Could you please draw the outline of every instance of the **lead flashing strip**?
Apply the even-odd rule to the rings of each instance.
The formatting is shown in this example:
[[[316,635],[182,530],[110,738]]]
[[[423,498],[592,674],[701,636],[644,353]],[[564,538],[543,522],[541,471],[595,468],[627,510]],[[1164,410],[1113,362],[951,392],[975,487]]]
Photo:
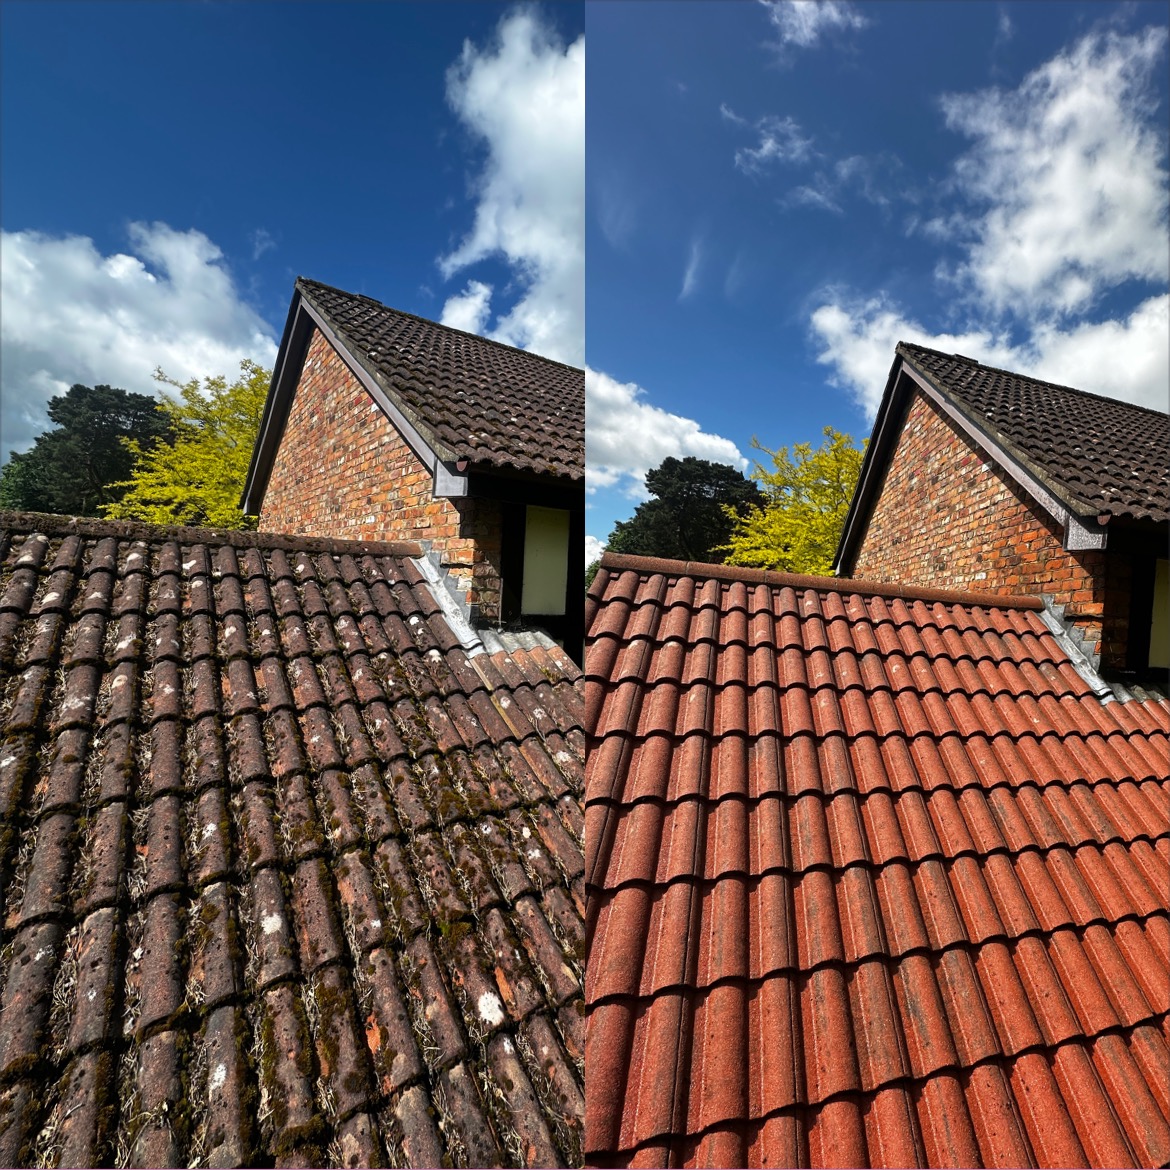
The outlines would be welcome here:
[[[1041,620],[1049,630],[1060,647],[1068,656],[1074,668],[1096,696],[1104,703],[1114,701],[1116,697],[1113,688],[1101,678],[1077,643],[1070,635],[1063,623],[1052,607],[1046,601],[1039,614]]]
[[[455,598],[451,594],[431,557],[425,553],[414,558],[412,562],[418,569],[422,576],[430,593],[441,610],[449,626],[470,658],[486,652],[483,642],[468,622]]]

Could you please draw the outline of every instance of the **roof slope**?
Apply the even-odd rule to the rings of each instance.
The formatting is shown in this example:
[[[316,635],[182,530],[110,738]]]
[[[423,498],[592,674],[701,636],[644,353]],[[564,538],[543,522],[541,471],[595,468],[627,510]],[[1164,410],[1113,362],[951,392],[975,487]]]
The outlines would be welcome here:
[[[1031,599],[923,600],[926,591],[607,555],[590,592],[586,676],[587,1069],[586,1162],[603,1165],[965,1166],[1165,1165],[1170,1159],[1170,913],[1170,705],[1098,701],[1045,630]]]
[[[540,356],[389,308],[371,299],[299,277],[296,285],[348,344],[354,357],[373,373],[437,448],[449,452],[448,457],[477,465],[582,479],[584,474],[584,371]]]
[[[900,341],[896,350],[941,390],[947,393],[975,424],[999,437],[1008,449],[1081,515],[1101,514],[1164,521],[1170,519],[1170,414],[986,366],[971,359]]]
[[[542,651],[469,655],[454,637],[408,554],[418,548],[0,514],[0,1163],[81,1165],[572,1164],[580,1158],[583,1111],[583,746],[579,674],[567,657]]]

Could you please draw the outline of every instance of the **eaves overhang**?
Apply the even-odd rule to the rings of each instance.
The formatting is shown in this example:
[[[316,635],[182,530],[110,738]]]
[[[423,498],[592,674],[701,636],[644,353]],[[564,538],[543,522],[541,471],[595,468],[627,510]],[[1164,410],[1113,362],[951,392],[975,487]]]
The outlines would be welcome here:
[[[1106,548],[1108,515],[1100,518],[1082,502],[1074,500],[1048,475],[999,432],[993,432],[936,380],[916,366],[899,344],[863,465],[838,546],[832,570],[835,575],[850,576],[916,388],[975,448],[1002,468],[1008,476],[1055,520],[1063,532],[1063,548],[1072,551]]]
[[[314,329],[318,329],[432,476],[432,493],[435,497],[458,498],[468,495],[468,476],[456,453],[434,439],[420,422],[377,377],[347,339],[297,284],[274,368],[274,374],[240,504],[246,515],[259,515]]]

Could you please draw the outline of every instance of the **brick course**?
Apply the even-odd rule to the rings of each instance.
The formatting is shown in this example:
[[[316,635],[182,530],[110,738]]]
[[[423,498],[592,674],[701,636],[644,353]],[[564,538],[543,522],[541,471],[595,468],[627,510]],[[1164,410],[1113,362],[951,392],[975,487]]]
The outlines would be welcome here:
[[[500,508],[493,500],[433,498],[431,470],[425,467],[336,351],[318,330],[314,330],[266,491],[260,518],[260,530],[348,539],[429,541],[429,546],[484,619],[493,620],[498,616],[500,588]]]
[[[1062,547],[1063,532],[1050,515],[1008,477],[1001,467],[973,447],[922,394],[915,394],[852,570],[855,577],[1002,594],[1048,594],[1067,609],[1065,613],[1102,665],[1122,667],[1129,605],[1129,560],[1097,550],[1069,551]]]

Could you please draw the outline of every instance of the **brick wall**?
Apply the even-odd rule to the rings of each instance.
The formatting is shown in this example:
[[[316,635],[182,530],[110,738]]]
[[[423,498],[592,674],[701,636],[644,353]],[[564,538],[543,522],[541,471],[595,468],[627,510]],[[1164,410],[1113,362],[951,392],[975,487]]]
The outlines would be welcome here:
[[[500,583],[500,507],[494,500],[432,498],[432,476],[322,334],[314,330],[262,506],[260,528],[265,531],[359,539],[426,541],[483,617],[494,620],[498,612]]]
[[[1068,606],[1065,615],[1103,666],[1123,666],[1129,603],[1129,561],[1097,550],[1069,551],[1062,549],[1063,532],[1050,515],[1007,477],[999,466],[976,450],[924,396],[916,392],[853,569],[855,577],[1006,594],[1050,594],[1056,603]]]

